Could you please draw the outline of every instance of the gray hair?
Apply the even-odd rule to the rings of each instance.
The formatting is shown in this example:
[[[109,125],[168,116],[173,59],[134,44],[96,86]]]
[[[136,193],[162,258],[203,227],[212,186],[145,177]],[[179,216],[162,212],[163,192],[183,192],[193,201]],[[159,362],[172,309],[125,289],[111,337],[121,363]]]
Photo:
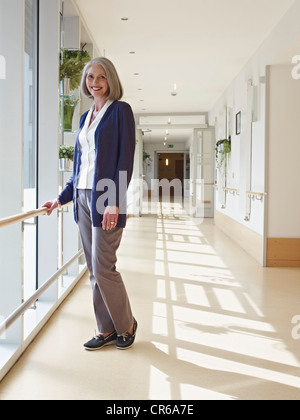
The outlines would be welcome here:
[[[93,65],[97,65],[102,66],[105,71],[109,88],[109,94],[107,98],[108,100],[117,101],[121,99],[123,95],[123,88],[120,81],[118,74],[112,62],[108,59],[104,57],[99,57],[93,59],[84,66],[83,72],[80,86],[82,94],[89,98],[93,98],[89,91],[86,85],[86,79],[89,69]]]

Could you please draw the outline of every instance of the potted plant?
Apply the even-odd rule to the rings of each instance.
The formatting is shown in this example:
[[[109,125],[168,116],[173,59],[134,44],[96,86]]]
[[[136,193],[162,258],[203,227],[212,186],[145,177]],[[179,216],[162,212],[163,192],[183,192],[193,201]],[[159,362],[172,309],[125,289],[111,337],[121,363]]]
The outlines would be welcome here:
[[[70,91],[77,89],[80,84],[82,73],[85,64],[91,60],[90,54],[86,51],[80,50],[62,50],[60,54],[60,81],[64,81],[64,95],[69,97]]]
[[[59,169],[62,171],[70,171],[74,157],[74,147],[72,146],[60,145],[59,148]]]
[[[65,98],[64,101],[63,105],[64,109],[64,130],[67,131],[72,131],[72,124],[74,112],[76,107],[79,102],[79,99],[74,97],[69,97],[71,98]]]
[[[217,166],[219,169],[225,164],[225,173],[226,175],[227,167],[227,157],[230,152],[231,154],[231,139],[222,139],[217,142],[216,145],[215,149]]]
[[[150,154],[145,151],[144,149],[143,152],[143,162],[146,163],[144,162],[150,163],[152,160]]]

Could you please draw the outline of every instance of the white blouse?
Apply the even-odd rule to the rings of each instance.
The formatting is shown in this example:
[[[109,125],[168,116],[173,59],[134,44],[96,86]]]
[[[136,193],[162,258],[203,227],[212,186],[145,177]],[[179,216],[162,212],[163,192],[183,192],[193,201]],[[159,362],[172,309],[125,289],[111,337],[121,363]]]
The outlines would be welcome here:
[[[93,185],[94,174],[95,156],[95,132],[100,122],[106,111],[113,101],[108,100],[102,108],[92,123],[89,126],[94,108],[94,104],[91,108],[86,118],[84,126],[81,131],[79,137],[79,142],[82,154],[81,159],[81,164],[78,179],[77,185],[77,189],[92,189]]]

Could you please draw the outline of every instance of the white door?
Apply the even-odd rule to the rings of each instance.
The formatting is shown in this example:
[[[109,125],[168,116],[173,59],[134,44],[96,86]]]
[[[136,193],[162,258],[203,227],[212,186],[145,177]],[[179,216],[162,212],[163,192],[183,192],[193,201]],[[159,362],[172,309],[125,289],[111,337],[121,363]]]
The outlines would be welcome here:
[[[208,129],[206,130],[195,130],[194,137],[191,160],[192,160],[194,169],[191,173],[191,182],[193,199],[194,213],[196,217],[201,217],[210,218],[214,217],[214,188],[213,190],[214,182],[214,134],[212,129]]]

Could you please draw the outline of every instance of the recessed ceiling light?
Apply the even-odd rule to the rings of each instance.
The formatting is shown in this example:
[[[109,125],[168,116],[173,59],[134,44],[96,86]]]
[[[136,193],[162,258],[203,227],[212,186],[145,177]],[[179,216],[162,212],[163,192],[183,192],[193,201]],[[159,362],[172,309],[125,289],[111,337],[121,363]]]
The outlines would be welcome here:
[[[136,53],[135,51],[130,51],[129,54],[133,54],[132,55]]]
[[[129,19],[130,18],[124,17],[120,19],[123,21],[128,21]]]

